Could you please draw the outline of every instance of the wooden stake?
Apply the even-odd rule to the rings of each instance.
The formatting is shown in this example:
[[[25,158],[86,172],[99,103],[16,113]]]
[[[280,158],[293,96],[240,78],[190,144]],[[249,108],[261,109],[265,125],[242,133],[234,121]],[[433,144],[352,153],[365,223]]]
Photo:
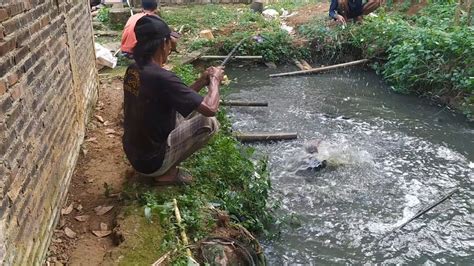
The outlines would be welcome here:
[[[237,139],[243,142],[262,141],[271,141],[284,140],[288,140],[297,139],[297,134],[296,132],[292,132],[270,133],[261,133],[263,132],[257,133],[249,133],[237,132],[233,134]]]
[[[188,237],[187,236],[184,227],[182,227],[182,223],[181,225],[182,220],[176,199],[173,199],[173,202],[175,213],[176,218],[178,226],[180,229],[180,233],[182,241],[184,246],[187,246],[189,245]],[[192,258],[192,254],[189,248],[187,247],[186,250],[187,255]]]
[[[244,101],[228,100],[224,100],[226,101],[221,101],[221,105],[226,106],[241,106],[258,107],[266,107],[268,106],[268,102],[248,102]]]
[[[361,59],[363,60],[359,60],[346,63],[329,66],[317,68],[309,69],[311,70],[298,71],[283,73],[275,74],[271,74],[270,77],[280,77],[285,76],[300,75],[304,74],[317,73],[321,72],[340,68],[357,65],[366,63],[370,60],[366,59]]]

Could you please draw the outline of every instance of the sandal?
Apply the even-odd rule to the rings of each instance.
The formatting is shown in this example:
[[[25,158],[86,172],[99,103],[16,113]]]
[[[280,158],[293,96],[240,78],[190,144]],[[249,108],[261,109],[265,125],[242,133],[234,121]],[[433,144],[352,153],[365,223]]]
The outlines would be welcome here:
[[[158,186],[164,186],[183,185],[187,185],[191,184],[193,180],[192,176],[188,170],[182,167],[177,167],[178,171],[174,179],[170,180],[156,180],[155,178],[155,184]]]

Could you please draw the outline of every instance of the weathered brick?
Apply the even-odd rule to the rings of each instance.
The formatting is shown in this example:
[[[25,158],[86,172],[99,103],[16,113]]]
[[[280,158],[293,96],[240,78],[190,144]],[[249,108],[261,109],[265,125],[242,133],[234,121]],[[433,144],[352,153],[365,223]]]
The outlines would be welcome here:
[[[14,61],[16,65],[19,65],[22,60],[27,56],[30,50],[29,51],[29,47],[26,46],[19,49],[16,49],[16,54],[14,56]]]
[[[13,101],[10,96],[9,94],[4,94],[3,97],[0,97],[0,118],[1,116],[1,115],[6,113],[11,107],[13,103]]]
[[[24,92],[24,89],[22,84],[17,84],[17,85],[11,88],[11,96],[14,101],[18,101],[22,96]]]
[[[1,43],[0,41],[0,57],[1,57],[10,52],[16,47],[16,37],[5,38]]]
[[[7,10],[10,17],[12,17],[24,11],[24,3],[22,2],[18,2],[20,3],[13,3],[8,6],[7,5]]]
[[[9,35],[13,33],[20,28],[20,26],[19,19],[15,18],[9,20],[4,23],[3,22],[4,31],[5,35]]]
[[[9,87],[10,87],[17,83],[20,78],[21,74],[20,73],[16,71],[12,71],[7,77],[7,79]]]
[[[4,8],[0,8],[0,22],[2,22],[8,19],[9,18],[8,11]]]
[[[0,80],[0,98],[7,90],[7,82],[5,80],[1,79]]]
[[[0,25],[0,41],[4,40],[5,36],[5,32],[3,31],[5,31],[4,27]]]

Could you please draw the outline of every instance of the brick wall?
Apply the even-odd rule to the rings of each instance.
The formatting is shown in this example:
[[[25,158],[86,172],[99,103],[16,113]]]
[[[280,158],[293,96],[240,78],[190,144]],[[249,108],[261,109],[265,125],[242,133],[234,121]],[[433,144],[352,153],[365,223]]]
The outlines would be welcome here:
[[[92,29],[88,1],[84,0],[0,0],[0,264],[9,265],[26,265],[39,264],[44,257],[55,224],[58,219],[58,208],[64,199],[85,131],[85,125],[88,114],[97,97],[97,73],[95,66]]]

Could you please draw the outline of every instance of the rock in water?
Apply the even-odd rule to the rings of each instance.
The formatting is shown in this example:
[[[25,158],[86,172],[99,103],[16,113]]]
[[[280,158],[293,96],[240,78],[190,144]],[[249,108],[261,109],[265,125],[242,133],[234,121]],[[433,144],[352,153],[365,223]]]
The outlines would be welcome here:
[[[313,139],[308,141],[304,144],[305,151],[311,154],[316,153],[318,153],[318,147],[321,142],[321,140],[317,140]]]
[[[308,163],[309,163],[307,169],[308,170],[315,171],[319,171],[323,169],[327,166],[327,162],[328,161],[324,160],[321,161],[315,158],[311,158]]]

